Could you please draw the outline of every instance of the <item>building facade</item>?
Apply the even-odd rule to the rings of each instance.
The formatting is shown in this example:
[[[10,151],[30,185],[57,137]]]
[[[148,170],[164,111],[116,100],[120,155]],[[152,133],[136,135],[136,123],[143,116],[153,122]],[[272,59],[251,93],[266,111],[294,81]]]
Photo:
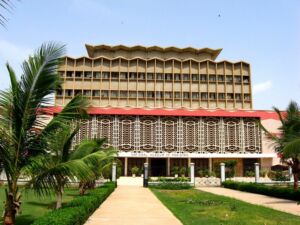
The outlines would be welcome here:
[[[151,176],[158,176],[170,175],[173,167],[188,167],[190,162],[194,162],[197,170],[211,170],[222,161],[232,159],[237,160],[237,175],[242,176],[245,171],[253,169],[253,163],[259,161],[263,167],[268,167],[277,162],[277,157],[259,126],[259,121],[276,132],[276,127],[273,122],[279,122],[274,112],[258,111],[252,111],[251,73],[250,64],[243,62],[215,61],[222,49],[208,49],[182,48],[171,47],[167,48],[134,46],[135,47],[100,45],[96,46],[86,45],[88,56],[76,58],[64,57],[59,72],[63,80],[63,88],[56,93],[55,102],[57,111],[69,102],[76,94],[82,94],[90,98],[91,106],[89,110],[90,119],[81,121],[81,129],[74,141],[75,144],[86,138],[107,137],[107,147],[112,146],[119,150],[118,156],[122,164],[122,174],[130,175],[132,167],[136,166],[141,168],[144,162],[149,162]]]

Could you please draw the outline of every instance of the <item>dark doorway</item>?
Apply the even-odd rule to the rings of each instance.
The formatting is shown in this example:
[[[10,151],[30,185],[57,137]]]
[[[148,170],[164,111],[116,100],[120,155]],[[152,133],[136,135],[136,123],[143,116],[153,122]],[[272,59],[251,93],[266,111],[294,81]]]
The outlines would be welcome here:
[[[250,158],[246,159],[243,159],[243,172],[245,177],[245,173],[248,171],[252,171],[253,172],[255,171],[254,164],[255,163],[259,162],[260,161],[256,158]]]
[[[166,176],[166,159],[160,158],[152,158],[151,161],[151,174],[149,175],[154,176]]]

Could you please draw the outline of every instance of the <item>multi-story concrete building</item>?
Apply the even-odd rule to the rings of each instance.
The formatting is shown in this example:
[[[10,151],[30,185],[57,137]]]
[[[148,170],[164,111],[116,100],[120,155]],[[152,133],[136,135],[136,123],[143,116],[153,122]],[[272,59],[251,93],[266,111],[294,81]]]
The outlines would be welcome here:
[[[152,176],[170,175],[173,166],[188,166],[188,162],[194,162],[197,170],[209,169],[213,170],[214,165],[227,159],[237,159],[237,175],[241,175],[247,170],[253,167],[253,162],[260,161],[265,168],[272,165],[277,158],[259,126],[259,120],[275,132],[278,125],[278,119],[273,112],[259,111],[252,111],[251,73],[249,63],[243,62],[215,61],[221,50],[205,48],[201,49],[168,47],[169,48],[133,46],[135,47],[100,45],[96,46],[86,45],[88,56],[77,58],[66,56],[59,70],[63,80],[63,88],[56,93],[55,104],[58,111],[75,95],[82,94],[91,100],[90,119],[82,122],[81,130],[75,139],[75,144],[85,138],[106,137],[108,141],[107,146],[113,146],[119,150],[119,157],[122,162],[124,175],[129,175],[133,166],[141,167],[145,161],[149,162]]]

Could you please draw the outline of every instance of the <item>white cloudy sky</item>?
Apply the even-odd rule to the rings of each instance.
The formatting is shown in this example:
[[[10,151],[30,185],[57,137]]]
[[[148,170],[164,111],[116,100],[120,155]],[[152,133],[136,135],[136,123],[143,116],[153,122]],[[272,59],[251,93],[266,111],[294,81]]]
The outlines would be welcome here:
[[[67,44],[68,54],[73,56],[86,55],[84,43],[97,44],[153,45],[186,47],[190,46],[198,48],[206,47],[215,48],[224,48],[218,60],[226,59],[232,61],[244,60],[251,63],[254,105],[254,109],[269,109],[274,106],[284,109],[291,99],[300,102],[300,0],[263,0],[247,0],[243,1],[233,0],[192,1],[168,0],[163,1],[159,0],[146,1],[132,0],[125,1],[79,0],[25,0],[14,3],[15,8],[11,13],[3,12],[10,18],[6,28],[0,27],[0,90],[9,86],[8,76],[5,69],[5,63],[9,62],[20,75],[21,71],[20,66],[23,59],[45,41],[57,41]]]

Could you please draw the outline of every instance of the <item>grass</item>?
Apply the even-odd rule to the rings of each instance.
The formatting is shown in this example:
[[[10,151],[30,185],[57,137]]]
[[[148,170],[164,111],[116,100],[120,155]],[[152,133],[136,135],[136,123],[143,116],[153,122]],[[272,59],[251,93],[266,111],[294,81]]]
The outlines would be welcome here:
[[[203,224],[207,225],[211,224],[216,225],[216,224],[229,225],[257,225],[293,225],[300,224],[300,217],[268,208],[251,204],[230,198],[216,195],[209,193],[193,189],[187,190],[167,190],[151,189],[154,194],[158,197],[165,206],[169,208],[178,219],[185,225],[196,225]]]
[[[39,197],[31,190],[26,191],[22,195],[21,202],[22,200],[21,208],[22,212],[21,215],[18,215],[16,221],[16,225],[26,225],[30,224],[36,219],[42,216],[46,213],[54,209],[55,203],[55,197],[54,195],[46,197]],[[75,197],[79,195],[79,193],[78,188],[66,188],[65,193],[63,197],[63,203],[69,202],[71,200]],[[1,216],[0,225],[2,225],[2,212],[3,212],[5,196],[4,187],[0,187],[0,210]]]

